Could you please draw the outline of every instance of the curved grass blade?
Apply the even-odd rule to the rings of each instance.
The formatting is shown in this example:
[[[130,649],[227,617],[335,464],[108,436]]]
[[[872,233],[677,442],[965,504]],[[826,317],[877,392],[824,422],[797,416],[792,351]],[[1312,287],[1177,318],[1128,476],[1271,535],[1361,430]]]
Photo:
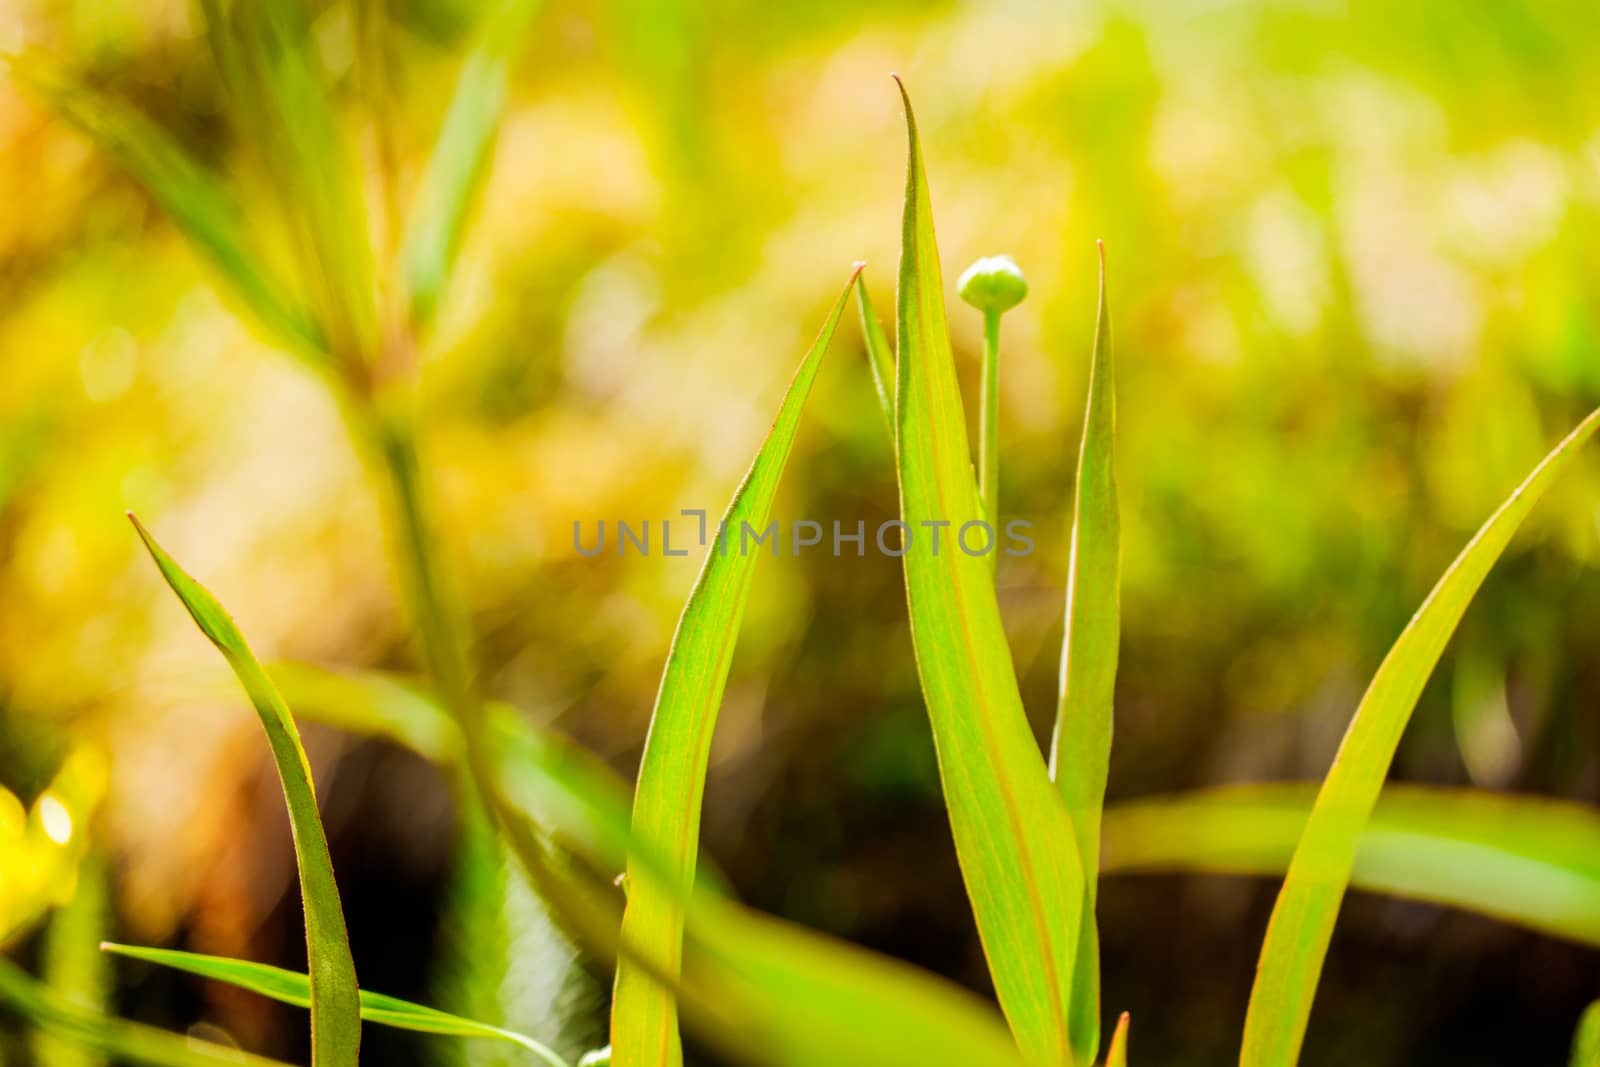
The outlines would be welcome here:
[[[1440,580],[1387,655],[1357,709],[1323,785],[1289,867],[1268,928],[1247,1013],[1241,1057],[1241,1067],[1281,1067],[1297,1061],[1319,976],[1363,829],[1377,799],[1407,721],[1426,682],[1463,613],[1520,524],[1550,485],[1563,473],[1600,423],[1599,409],[1582,421],[1532,472],[1478,532]]]
[[[763,531],[815,376],[861,266],[857,265],[791,382],[772,427],[724,515],[674,635],[641,761],[633,812],[633,835],[645,846],[659,850],[686,891],[693,883],[703,791],[711,740],[760,547],[747,553],[746,531]],[[612,1015],[613,1063],[620,1067],[681,1063],[681,1045],[671,991],[625,958],[619,964]],[[623,939],[650,956],[669,974],[677,973],[681,951],[682,915],[671,895],[639,877],[630,860],[629,898],[623,924]]]
[[[443,295],[471,209],[488,166],[503,108],[512,58],[538,5],[536,0],[504,0],[487,19],[479,43],[465,61],[434,148],[428,162],[408,224],[402,256],[407,277],[413,322],[421,327],[432,320]]]
[[[1456,907],[1600,948],[1600,810],[1541,797],[1512,796],[1469,790],[1392,784],[1385,787],[1361,835],[1351,873],[1351,884],[1358,889]],[[1317,793],[1314,782],[1230,787],[1137,801],[1106,809],[1101,875],[1172,871],[1250,875],[1280,875],[1288,866]]]
[[[303,1008],[311,1007],[310,981],[305,974],[259,963],[217,956],[104,942],[101,947],[105,952],[162,966],[232,985],[275,1000]],[[532,1037],[363,989],[360,993],[361,1018],[366,1021],[412,1031],[449,1036],[499,1039],[518,1045],[554,1067],[568,1067],[565,1060]]]
[[[288,807],[304,905],[310,982],[313,1067],[355,1067],[361,1031],[356,975],[329,852],[318,812],[310,767],[289,710],[257,661],[228,613],[205,588],[183,571],[130,512],[130,518],[164,578],[208,639],[218,648],[235,673],[257,711],[272,751]]]
[[[964,416],[947,331],[942,281],[915,119],[903,85],[909,149],[898,298],[897,452],[902,515],[910,540],[904,559],[912,635],[958,856],[1001,1005],[1024,1052],[1041,1062],[1073,1063],[1069,1018],[1077,936],[1084,900],[1083,870],[1065,804],[1049,780],[1044,761],[1027,723],[988,563],[953,543],[966,527],[984,518],[974,484]]]
[[[57,994],[5,958],[0,958],[0,1002],[37,1026],[77,1046],[104,1054],[117,1062],[152,1067],[289,1067],[281,1062],[201,1040],[101,1014]]]
[[[21,82],[57,114],[81,130],[120,165],[145,189],[267,333],[302,359],[319,369],[326,367],[326,356],[316,327],[289,287],[272,275],[250,239],[243,215],[219,177],[197,163],[160,128],[124,104],[72,81],[39,61],[15,60],[9,65]]]
[[[542,848],[521,850],[540,871],[542,888],[559,878],[552,900],[587,909],[587,918],[607,916],[612,874],[632,861],[640,884],[651,878],[686,909],[684,964],[679,993],[690,1023],[711,1042],[753,1061],[804,1067],[826,1062],[874,1062],[884,1067],[924,1067],[952,1049],[961,1062],[1000,1066],[1020,1063],[1014,1043],[988,1005],[938,977],[734,905],[720,906],[715,871],[708,878],[706,857],[698,860],[692,900],[661,856],[630,842],[630,810],[626,788],[609,768],[560,735],[528,723],[509,708],[491,705],[489,723],[501,793],[533,827],[539,841],[557,842],[578,863],[564,864]],[[298,666],[273,672],[301,714],[363,731],[383,731],[424,753],[445,714],[432,698],[392,678]],[[599,922],[572,924],[602,935],[589,941],[602,952],[632,951],[616,942],[615,912],[610,912],[608,941]],[[801,1002],[792,991],[803,987],[817,991],[813,1002]],[[461,759],[458,744],[430,758]],[[851,1004],[848,1016],[834,1017],[834,1004]],[[580,881],[584,870],[598,880],[590,885]],[[649,970],[653,961],[640,955],[638,965]]]
[[[1115,389],[1104,252],[1101,244],[1099,309],[1090,373],[1086,414],[1078,464],[1057,714],[1052,734],[1049,770],[1066,804],[1085,872],[1098,871],[1100,824],[1113,734],[1113,707],[1120,627],[1120,521],[1114,457],[1115,427]],[[1071,1020],[1074,1049],[1081,1062],[1093,1062],[1099,1050],[1100,1013],[1098,932],[1095,917],[1097,877],[1084,878],[1084,903],[1078,938]]]
[[[890,1067],[921,1067],[940,1060],[940,1050],[954,1050],[962,1063],[1018,1064],[1016,1047],[990,1007],[940,978],[736,906],[717,906],[717,878],[703,856],[697,862],[693,896],[676,896],[687,910],[680,994],[690,1024],[719,1046],[758,1062],[810,1067],[822,1062],[873,1062]],[[527,722],[510,708],[491,705],[489,721],[502,793],[535,827],[540,840],[558,842],[581,863],[563,867],[545,850],[525,850],[546,878],[562,879],[552,900],[589,908],[592,918],[607,914],[612,875],[630,861],[630,810],[626,788],[609,768],[560,735]],[[273,666],[273,676],[301,714],[359,731],[383,733],[435,760],[461,759],[459,744],[431,747],[447,715],[432,697],[394,678],[366,673],[346,674],[303,665]],[[662,858],[636,844],[631,855],[638,874],[679,895],[681,887]],[[614,913],[608,939],[590,940],[602,952],[631,951],[617,944]],[[839,1001],[852,1005],[846,1028],[831,1014]],[[791,990],[803,987],[818,990],[814,1003],[801,1003]],[[597,885],[575,880],[580,869],[594,873]]]
[[[894,438],[896,371],[895,358],[892,346],[874,309],[863,275],[857,275],[855,286],[863,338],[876,393],[892,443]]]
[[[1120,1016],[1109,1047],[1106,1062],[1106,1067],[1127,1067],[1127,1046],[1130,1017],[1129,1012],[1123,1012]]]
[[[1581,1017],[1576,1031],[1570,1058],[1570,1067],[1600,1067],[1600,1001],[1596,1001],[1587,1008]]]

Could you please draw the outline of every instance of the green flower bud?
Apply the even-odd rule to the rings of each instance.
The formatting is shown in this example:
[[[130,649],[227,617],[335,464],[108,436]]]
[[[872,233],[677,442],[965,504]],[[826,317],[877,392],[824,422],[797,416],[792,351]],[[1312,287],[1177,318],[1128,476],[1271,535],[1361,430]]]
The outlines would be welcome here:
[[[958,279],[958,292],[963,301],[985,312],[1004,312],[1018,305],[1027,295],[1028,287],[1025,277],[1010,255],[999,255],[982,258],[973,263]]]

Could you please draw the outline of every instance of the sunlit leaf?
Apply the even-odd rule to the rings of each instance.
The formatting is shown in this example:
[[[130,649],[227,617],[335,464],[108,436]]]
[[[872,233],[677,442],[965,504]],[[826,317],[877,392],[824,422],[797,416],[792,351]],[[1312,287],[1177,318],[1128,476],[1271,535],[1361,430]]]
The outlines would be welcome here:
[[[632,833],[643,845],[659,852],[685,887],[693,884],[702,801],[710,746],[754,569],[763,549],[746,538],[766,531],[775,494],[796,435],[805,402],[860,266],[835,302],[824,325],[793,378],[772,427],[722,519],[674,634],[641,762],[633,807]],[[681,1063],[681,1048],[673,999],[669,990],[626,957],[619,962],[612,1016],[612,1058],[617,1067]],[[671,976],[679,969],[683,916],[672,895],[641,879],[630,862],[629,895],[622,938]]]
[[[319,333],[289,286],[275,276],[258,251],[245,223],[244,216],[220,178],[195,161],[161,129],[124,104],[73,81],[40,61],[13,62],[11,70],[54,111],[83,131],[141,185],[215,271],[261,327],[278,342],[319,369],[327,360]]]
[[[490,160],[504,103],[511,62],[537,7],[537,0],[502,0],[485,21],[481,39],[465,61],[409,219],[403,253],[413,320],[423,325],[432,319],[441,299],[475,199]]]
[[[1115,384],[1103,248],[1099,310],[1090,372],[1087,406],[1077,471],[1076,504],[1072,529],[1058,708],[1051,741],[1050,772],[1065,802],[1085,870],[1098,870],[1101,809],[1105,792],[1113,730],[1113,706],[1120,628],[1120,537],[1118,496],[1114,457],[1115,429]],[[1073,988],[1072,1037],[1079,1060],[1091,1063],[1098,1054],[1100,1025],[1098,932],[1095,917],[1097,877],[1084,878],[1084,899]]]
[[[1570,1067],[1600,1067],[1600,1001],[1596,1001],[1587,1008],[1581,1017],[1575,1034],[1569,1063]]]
[[[709,1035],[736,1054],[775,1067],[813,1067],[820,1064],[871,1064],[877,1067],[926,1067],[930,1064],[982,1064],[986,1067],[1020,1067],[1024,1061],[993,1008],[951,983],[907,965],[725,902],[709,902],[691,912],[684,959],[685,1002],[692,1021],[717,1020]]]
[[[1588,806],[1542,798],[1390,783],[1384,789],[1360,837],[1350,880],[1355,888],[1462,908],[1562,937],[1600,946],[1600,812]],[[1228,787],[1114,805],[1105,811],[1102,875],[1180,870],[1245,875],[1279,875],[1287,868],[1317,793],[1314,782]]]
[[[159,545],[137,519],[129,515],[164,578],[208,639],[216,646],[233,669],[259,715],[274,758],[287,803],[303,899],[310,975],[313,1067],[352,1067],[357,1061],[360,1031],[357,983],[338,891],[317,806],[310,767],[289,709],[251,651],[229,614],[206,589],[188,575]]]
[[[875,311],[867,288],[864,272],[856,278],[856,293],[863,337],[877,397],[892,441],[894,435],[896,372],[893,348]]]
[[[0,958],[0,1002],[32,1023],[75,1045],[102,1053],[118,1062],[149,1067],[289,1067],[281,1062],[201,1040],[101,1014],[57,994],[5,958]]]
[[[1600,423],[1600,410],[1591,414],[1534,469],[1449,567],[1388,654],[1359,705],[1323,785],[1289,867],[1268,928],[1247,1013],[1241,1067],[1278,1067],[1296,1062],[1342,898],[1350,879],[1360,837],[1380,791],[1402,734],[1424,686],[1463,613],[1520,524],[1550,485],[1564,472]]]
[[[1106,1062],[1106,1067],[1128,1067],[1127,1048],[1130,1014],[1124,1011],[1120,1016],[1109,1046]]]
[[[1026,720],[988,564],[958,542],[967,525],[983,518],[973,479],[965,421],[946,325],[943,286],[915,119],[905,97],[909,150],[898,298],[897,447],[902,517],[910,544],[903,558],[917,665],[932,727],[957,852],[1000,1003],[1024,1051],[1043,1062],[1072,1063],[1069,1016],[1077,934],[1084,901],[1083,871],[1065,805],[1047,775],[1046,766]]]
[[[190,973],[251,991],[265,997],[304,1008],[311,1007],[311,990],[308,975],[264,964],[218,956],[107,943],[100,946],[107,952]],[[369,1022],[419,1032],[449,1036],[489,1038],[515,1043],[554,1067],[568,1067],[562,1058],[538,1041],[521,1034],[364,989],[359,994],[361,1018]]]

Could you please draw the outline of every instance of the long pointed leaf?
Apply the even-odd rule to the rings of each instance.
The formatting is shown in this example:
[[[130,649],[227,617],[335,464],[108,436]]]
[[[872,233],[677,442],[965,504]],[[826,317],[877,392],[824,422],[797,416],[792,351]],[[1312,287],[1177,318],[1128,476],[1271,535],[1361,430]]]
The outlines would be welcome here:
[[[108,943],[100,945],[104,951],[226,983],[281,1002],[304,1008],[311,1007],[310,980],[306,974],[258,963],[219,956]],[[519,1045],[554,1067],[568,1067],[558,1054],[531,1037],[397,998],[362,990],[359,995],[361,1019],[406,1030],[449,1036],[491,1038]]]
[[[1109,1047],[1106,1062],[1106,1067],[1128,1067],[1127,1050],[1128,1035],[1130,1019],[1129,1013],[1123,1012],[1120,1016]]]
[[[289,1067],[281,1062],[201,1040],[101,1014],[53,992],[8,960],[0,957],[0,1002],[36,1025],[73,1044],[113,1057],[117,1062],[152,1067]]]
[[[1355,888],[1452,906],[1600,947],[1600,810],[1541,797],[1512,796],[1468,790],[1390,784],[1384,789],[1360,837],[1350,879]],[[1317,793],[1314,782],[1227,787],[1115,805],[1105,811],[1101,875],[1172,871],[1279,876],[1288,866]]]
[[[686,887],[693,883],[703,791],[711,740],[759,550],[747,553],[746,530],[763,531],[815,376],[859,270],[859,264],[835,303],[819,335],[797,370],[771,429],[727,509],[673,638],[641,762],[633,811],[633,834],[646,846],[659,850]],[[619,1067],[681,1063],[681,1047],[672,995],[654,978],[626,959],[619,963],[612,1017],[613,1062]],[[677,902],[650,882],[638,879],[630,860],[630,893],[623,926],[623,939],[653,957],[669,975],[679,970],[683,918]]]
[[[1042,1062],[1073,1063],[1069,1034],[1072,975],[1084,888],[1083,870],[1065,806],[1049,779],[1043,758],[1027,723],[987,561],[959,547],[960,532],[983,517],[974,485],[964,417],[946,325],[943,286],[915,119],[903,86],[909,146],[898,297],[897,448],[902,517],[909,542],[904,562],[913,640],[961,868],[1002,1008],[1025,1053]]]
[[[454,93],[428,164],[408,223],[403,253],[413,320],[424,325],[432,319],[440,301],[473,204],[489,162],[503,109],[511,61],[537,6],[537,0],[503,0],[486,21],[481,40],[464,62]]]
[[[876,313],[867,289],[864,272],[856,278],[856,294],[864,343],[877,397],[892,441],[894,435],[896,374],[895,357],[891,344]]]
[[[304,905],[310,978],[313,1067],[355,1067],[361,1031],[357,982],[337,886],[317,805],[310,766],[289,710],[250,650],[230,615],[205,588],[183,571],[130,512],[130,518],[164,578],[208,639],[216,646],[233,669],[256,710],[267,736],[287,802]]]
[[[1241,1067],[1285,1067],[1298,1058],[1319,977],[1363,829],[1377,799],[1402,734],[1424,686],[1466,608],[1522,521],[1547,489],[1570,466],[1579,449],[1600,425],[1599,409],[1580,423],[1535,469],[1479,531],[1444,574],[1384,660],[1357,709],[1317,799],[1279,895],[1268,928],[1247,1013],[1241,1057]]]
[[[1113,706],[1120,626],[1120,529],[1114,453],[1115,429],[1115,388],[1103,245],[1100,256],[1100,297],[1082,441],[1078,461],[1058,708],[1051,741],[1050,772],[1066,804],[1085,871],[1098,871],[1101,808],[1105,793],[1113,729]],[[1074,977],[1072,1023],[1074,1047],[1080,1061],[1092,1062],[1099,1050],[1100,1013],[1098,936],[1095,915],[1097,877],[1084,879],[1084,900]]]

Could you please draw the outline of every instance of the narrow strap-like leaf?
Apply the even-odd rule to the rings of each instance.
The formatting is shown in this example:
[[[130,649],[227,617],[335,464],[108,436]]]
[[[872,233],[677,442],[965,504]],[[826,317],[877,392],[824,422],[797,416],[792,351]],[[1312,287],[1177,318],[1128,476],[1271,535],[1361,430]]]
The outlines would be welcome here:
[[[326,367],[326,356],[319,333],[290,287],[274,275],[253,244],[242,214],[222,180],[194,160],[160,128],[126,105],[73,81],[39,61],[27,60],[10,64],[20,81],[57,114],[80,129],[134,178],[156,202],[270,337],[319,369]]]
[[[217,600],[170,557],[131,513],[130,517],[162,575],[206,637],[219,649],[244,687],[264,727],[287,802],[304,905],[309,969],[313,1067],[355,1067],[359,1045],[360,1015],[356,975],[329,852],[318,810],[310,767],[289,709],[255,658],[231,617]]]
[[[988,564],[980,553],[983,517],[974,484],[965,420],[947,329],[942,280],[915,118],[905,96],[909,148],[898,296],[897,451],[902,517],[909,543],[903,558],[914,647],[960,865],[1000,1003],[1024,1052],[1041,1062],[1073,1063],[1069,1017],[1077,934],[1084,901],[1084,874],[1065,805],[1053,785],[1025,715]],[[988,549],[998,550],[991,532]]]
[[[892,346],[874,309],[866,284],[864,272],[856,278],[856,293],[863,337],[876,394],[891,440],[894,438],[896,373],[895,358]]]
[[[1399,784],[1386,785],[1361,835],[1350,879],[1354,888],[1457,907],[1600,948],[1600,809],[1546,798]],[[1103,824],[1102,875],[1176,871],[1247,875],[1282,875],[1290,861],[1317,793],[1310,782],[1228,787],[1140,800],[1107,808]]]
[[[1359,839],[1380,792],[1402,734],[1426,682],[1468,605],[1521,523],[1546,490],[1570,466],[1579,449],[1600,425],[1599,409],[1581,422],[1533,471],[1490,518],[1445,573],[1387,655],[1357,709],[1317,799],[1282,886],[1268,928],[1247,1013],[1241,1056],[1241,1067],[1288,1067],[1298,1058],[1322,966],[1351,873]]]
[[[1090,370],[1087,406],[1077,468],[1076,503],[1072,529],[1058,707],[1051,743],[1050,772],[1066,804],[1086,872],[1098,870],[1101,807],[1105,793],[1113,730],[1113,702],[1119,646],[1120,527],[1114,452],[1116,415],[1112,347],[1103,246],[1101,250],[1099,311]],[[1098,936],[1095,915],[1097,877],[1084,879],[1084,901],[1074,979],[1072,1022],[1075,1053],[1081,1062],[1092,1062],[1098,1053],[1100,1021]]]
[[[1128,1012],[1123,1012],[1120,1016],[1107,1052],[1106,1067],[1127,1067],[1128,1063],[1127,1054],[1127,1047],[1130,1016]]]
[[[173,1033],[96,1012],[55,993],[8,960],[0,956],[0,1002],[34,1024],[71,1043],[113,1058],[116,1062],[151,1067],[289,1067],[284,1063],[182,1034]]]
[[[255,962],[211,955],[108,943],[100,945],[106,952],[190,973],[229,984],[284,1003],[306,1008],[311,1006],[310,980],[306,974]],[[363,990],[359,993],[361,1019],[401,1029],[450,1036],[492,1038],[517,1044],[554,1067],[567,1067],[566,1060],[532,1037],[396,998]]]
[[[475,199],[487,170],[503,108],[512,60],[538,5],[537,0],[503,0],[486,19],[478,45],[466,57],[407,224],[403,254],[413,321],[422,326],[431,321],[440,302]]]
[[[685,888],[693,883],[704,785],[711,741],[760,545],[751,550],[747,537],[765,534],[772,505],[816,373],[860,269],[858,265],[792,380],[772,426],[712,539],[699,577],[687,601],[671,645],[641,761],[633,808],[632,831],[641,844],[661,853]],[[615,1067],[654,1067],[681,1064],[681,1047],[673,996],[652,976],[626,959],[619,963],[612,1014],[612,1048]],[[638,878],[630,860],[629,898],[623,926],[623,939],[657,961],[666,974],[678,973],[683,919],[679,903],[651,880]]]
[[[1600,999],[1588,1006],[1581,1017],[1575,1034],[1568,1067],[1600,1067]]]

